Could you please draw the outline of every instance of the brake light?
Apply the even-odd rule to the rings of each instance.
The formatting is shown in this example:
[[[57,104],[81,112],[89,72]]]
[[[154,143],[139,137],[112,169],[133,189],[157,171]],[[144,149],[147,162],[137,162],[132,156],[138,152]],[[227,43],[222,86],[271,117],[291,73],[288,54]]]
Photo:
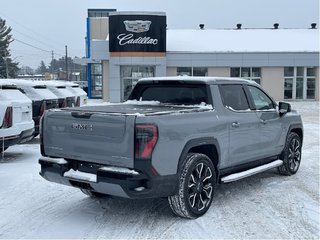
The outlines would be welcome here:
[[[80,96],[78,96],[76,100],[75,106],[78,107],[80,107]]]
[[[43,115],[40,119],[39,135],[40,145],[40,152],[42,156],[45,156],[44,150],[43,139],[43,123],[44,117]]]
[[[41,105],[39,116],[43,116],[44,113],[46,109],[46,103],[44,100]]]
[[[137,124],[135,127],[135,158],[144,159],[150,159],[153,151],[158,139],[158,129],[156,125],[152,124]]]
[[[64,99],[61,107],[63,108],[67,107],[67,99]]]
[[[7,107],[4,118],[2,124],[1,128],[8,128],[12,127],[13,119],[13,111],[12,107]]]

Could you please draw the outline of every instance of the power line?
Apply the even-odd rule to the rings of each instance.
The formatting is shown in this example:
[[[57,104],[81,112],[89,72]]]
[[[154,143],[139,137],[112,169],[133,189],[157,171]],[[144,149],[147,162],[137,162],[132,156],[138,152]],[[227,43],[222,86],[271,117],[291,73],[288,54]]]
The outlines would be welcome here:
[[[16,38],[11,38],[14,40],[18,42],[28,46],[44,52],[50,53],[53,51],[46,50],[39,47],[33,45],[29,43],[27,43],[23,41]],[[55,54],[60,56],[64,56],[63,54],[55,53]]]
[[[5,14],[1,13],[0,14],[4,16],[11,21],[15,23],[21,27],[25,30],[29,32],[33,32],[34,33],[39,37],[46,40],[50,40],[52,44],[49,45],[51,45],[50,49],[53,45],[52,46],[53,42],[56,46],[63,44],[56,42],[58,41],[53,41],[53,39],[49,38],[46,36],[42,34],[38,33],[31,28],[28,27],[18,22]],[[34,39],[34,38],[29,36],[26,34],[22,33],[18,31],[14,28],[12,30],[17,32],[28,37],[32,39]],[[80,55],[82,54],[74,54],[74,53],[78,51],[76,51],[74,52],[72,48],[71,47],[71,52],[69,48],[69,52],[73,53],[74,57],[75,56]],[[53,48],[53,50],[57,50],[59,48]],[[58,54],[56,55],[65,56],[62,54]],[[48,43],[45,43],[45,45],[49,46]],[[36,40],[36,41],[41,42],[40,40]],[[42,43],[43,45],[43,42]]]
[[[12,39],[14,40],[28,46],[39,50],[45,52],[51,53],[51,51],[45,50],[41,48],[37,47],[33,45],[17,39],[15,38]]]
[[[8,19],[10,19],[10,21],[14,22],[18,25],[25,29],[29,32],[33,32],[34,33],[38,36],[43,38],[44,39],[49,40],[56,44],[61,45],[63,44],[56,42],[51,39],[50,39],[47,37],[46,37],[40,33],[38,33],[31,28],[28,27],[18,22],[5,14],[1,13],[1,15],[5,16]]]
[[[52,45],[41,41],[28,35],[18,31],[15,29],[13,29],[13,31],[18,33],[37,42],[38,42],[51,48],[52,48],[57,51],[57,49]]]

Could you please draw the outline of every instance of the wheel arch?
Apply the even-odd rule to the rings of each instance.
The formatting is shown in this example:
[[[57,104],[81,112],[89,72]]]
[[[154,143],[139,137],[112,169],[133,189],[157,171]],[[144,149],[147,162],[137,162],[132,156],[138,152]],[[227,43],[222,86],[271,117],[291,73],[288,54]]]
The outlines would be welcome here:
[[[295,133],[299,136],[301,140],[301,145],[303,142],[303,125],[301,124],[292,124],[294,125],[290,125],[290,126],[287,133],[285,140],[286,141],[287,141],[288,137],[290,134],[290,133],[294,132]],[[279,156],[282,160],[284,152],[286,144],[287,143],[285,142],[284,147],[280,155]]]
[[[219,179],[219,173],[220,155],[221,157],[220,151],[220,147],[218,141],[214,138],[209,137],[207,138],[200,138],[189,140],[185,145],[180,156],[177,168],[179,173],[180,172],[186,158],[189,153],[199,153],[204,154],[208,156],[215,168],[216,172],[217,179]]]
[[[288,138],[288,135],[292,132],[297,133],[301,140],[301,143],[303,143],[303,128],[302,124],[295,124],[290,126],[288,131],[287,136]]]

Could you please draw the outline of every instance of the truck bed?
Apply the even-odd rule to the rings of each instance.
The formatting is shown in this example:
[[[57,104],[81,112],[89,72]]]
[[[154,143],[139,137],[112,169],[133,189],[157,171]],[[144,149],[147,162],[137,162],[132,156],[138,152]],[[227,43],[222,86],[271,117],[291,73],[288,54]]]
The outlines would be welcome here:
[[[212,109],[212,105],[176,105],[154,104],[129,104],[123,103],[125,104],[115,104],[95,106],[89,106],[74,108],[64,109],[65,111],[69,111],[81,113],[98,113],[116,115],[148,115],[169,114],[183,112],[203,111]]]
[[[203,111],[210,107],[198,106],[170,106],[166,105],[110,104],[111,105],[90,106],[74,108],[54,109],[47,111],[43,124],[48,127],[43,129],[43,134],[44,152],[46,156],[52,156],[106,165],[111,165],[132,168],[134,167],[134,146],[135,126],[136,118],[153,115],[174,114],[181,112],[186,112]]]

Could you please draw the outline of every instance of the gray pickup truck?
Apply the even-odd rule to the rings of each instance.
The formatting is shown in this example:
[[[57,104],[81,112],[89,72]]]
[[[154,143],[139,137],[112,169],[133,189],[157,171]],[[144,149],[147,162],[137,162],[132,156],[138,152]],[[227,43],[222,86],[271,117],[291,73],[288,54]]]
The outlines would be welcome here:
[[[79,188],[88,195],[95,197],[110,195],[129,198],[147,198],[168,197],[170,207],[176,215],[187,218],[196,218],[204,214],[210,207],[217,184],[231,182],[273,168],[277,167],[280,174],[287,175],[295,174],[300,166],[303,135],[303,127],[300,115],[291,109],[290,104],[282,102],[278,104],[256,83],[248,80],[232,78],[208,77],[182,77],[149,78],[139,80],[128,100],[124,103],[52,110],[47,111],[41,121],[40,139],[42,156],[39,160],[41,167],[40,175],[50,181]]]

